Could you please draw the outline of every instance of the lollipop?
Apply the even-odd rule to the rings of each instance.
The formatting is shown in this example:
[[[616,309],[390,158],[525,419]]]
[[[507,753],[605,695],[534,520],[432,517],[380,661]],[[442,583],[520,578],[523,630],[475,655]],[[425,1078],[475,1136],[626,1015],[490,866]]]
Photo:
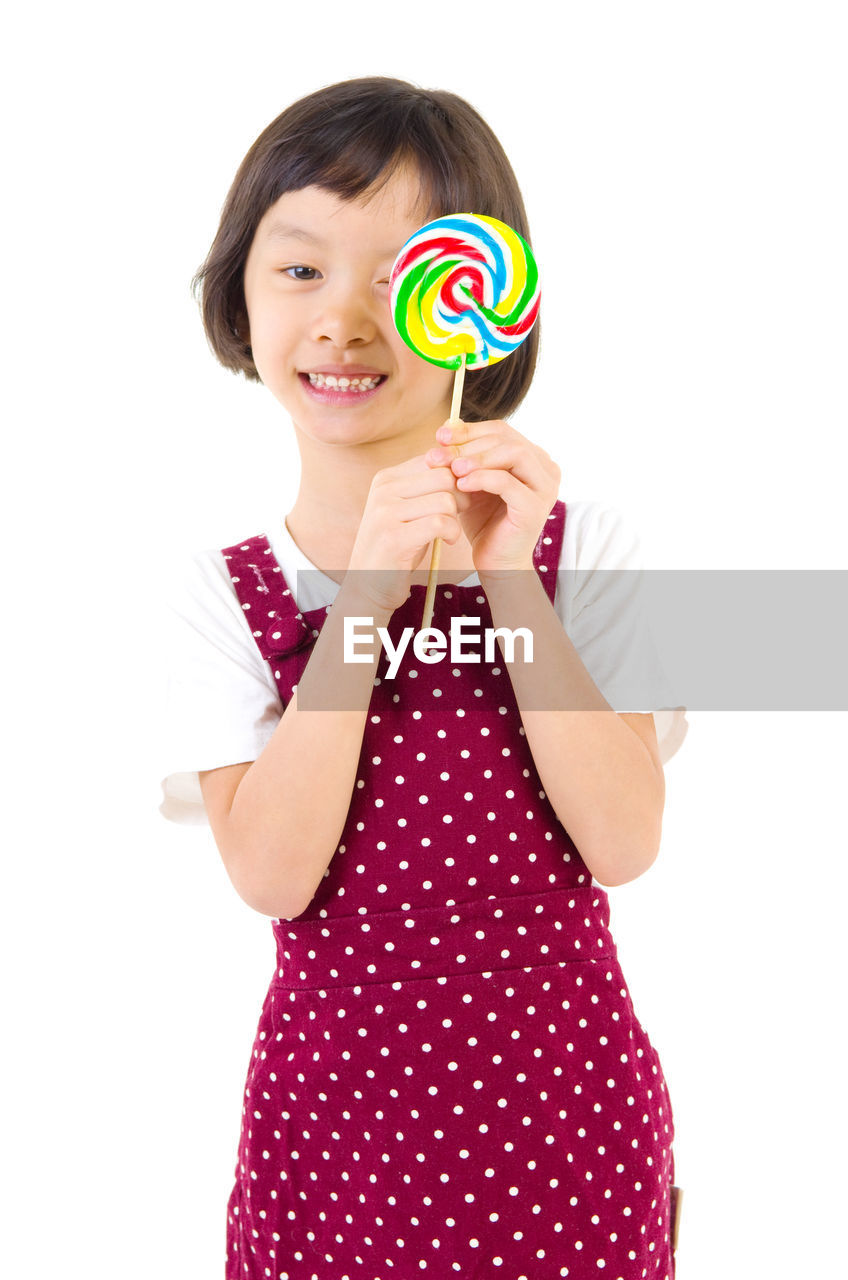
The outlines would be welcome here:
[[[450,420],[458,422],[466,368],[479,369],[504,359],[526,339],[538,317],[540,298],[538,272],[532,252],[522,237],[505,223],[485,215],[457,214],[440,217],[426,224],[405,243],[393,266],[390,282],[390,297],[396,329],[410,348],[429,363],[456,370]],[[424,609],[423,628],[429,627],[432,616],[441,540],[434,541]]]

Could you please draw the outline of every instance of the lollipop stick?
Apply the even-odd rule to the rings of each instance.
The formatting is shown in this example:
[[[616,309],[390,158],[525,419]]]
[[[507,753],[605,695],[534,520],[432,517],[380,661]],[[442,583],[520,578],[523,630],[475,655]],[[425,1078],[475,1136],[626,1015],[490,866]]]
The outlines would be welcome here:
[[[429,572],[422,619],[422,629],[427,629],[432,621],[442,542],[441,538],[436,538],[433,542]],[[449,421],[451,425],[460,421],[461,407],[466,365],[466,354],[464,351],[461,355],[461,365],[456,369]]]

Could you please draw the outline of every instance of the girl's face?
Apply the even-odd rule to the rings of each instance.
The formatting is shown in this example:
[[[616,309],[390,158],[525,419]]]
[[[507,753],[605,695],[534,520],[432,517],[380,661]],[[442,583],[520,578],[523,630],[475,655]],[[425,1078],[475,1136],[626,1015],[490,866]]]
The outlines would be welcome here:
[[[378,192],[364,199],[349,202],[316,185],[283,195],[265,214],[257,229],[245,266],[244,283],[251,349],[261,379],[290,414],[301,436],[329,445],[373,444],[403,437],[407,457],[431,446],[433,432],[448,417],[453,373],[429,364],[413,353],[395,331],[390,308],[388,284],[393,261],[405,241],[427,219],[418,206],[421,191],[415,174],[401,169]]]

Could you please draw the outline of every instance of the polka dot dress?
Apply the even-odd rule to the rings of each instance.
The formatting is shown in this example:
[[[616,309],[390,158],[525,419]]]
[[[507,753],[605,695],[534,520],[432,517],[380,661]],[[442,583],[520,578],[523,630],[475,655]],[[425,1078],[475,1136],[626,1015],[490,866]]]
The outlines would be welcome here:
[[[675,1273],[669,1225],[673,1122],[659,1059],[635,1015],[610,933],[607,894],[596,885],[544,795],[526,742],[506,669],[484,664],[416,663],[410,651],[393,680],[380,662],[346,828],[316,896],[302,917],[274,922],[278,962],[261,1014],[246,1084],[235,1184],[228,1207],[227,1280],[428,1280],[671,1279]],[[257,537],[224,552],[238,597],[286,703],[304,667],[326,611],[299,613],[265,538]],[[447,632],[454,613],[491,620],[481,588],[449,586],[438,590],[433,624]],[[536,549],[535,566],[552,596],[566,514],[558,502]],[[392,620],[391,633],[420,624],[424,588],[417,588]]]

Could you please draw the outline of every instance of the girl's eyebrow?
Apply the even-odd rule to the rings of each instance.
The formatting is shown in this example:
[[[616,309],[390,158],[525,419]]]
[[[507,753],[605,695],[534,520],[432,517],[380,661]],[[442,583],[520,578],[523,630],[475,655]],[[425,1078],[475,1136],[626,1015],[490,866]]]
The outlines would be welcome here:
[[[322,244],[322,239],[308,230],[295,225],[279,222],[273,222],[266,231],[266,238],[270,240],[283,239],[294,239],[314,244]]]
[[[293,224],[277,221],[271,223],[265,233],[266,240],[271,241],[293,239],[314,246],[323,246],[325,242],[324,238],[305,228]],[[394,259],[397,255],[400,245],[382,249],[378,255],[382,259]]]

